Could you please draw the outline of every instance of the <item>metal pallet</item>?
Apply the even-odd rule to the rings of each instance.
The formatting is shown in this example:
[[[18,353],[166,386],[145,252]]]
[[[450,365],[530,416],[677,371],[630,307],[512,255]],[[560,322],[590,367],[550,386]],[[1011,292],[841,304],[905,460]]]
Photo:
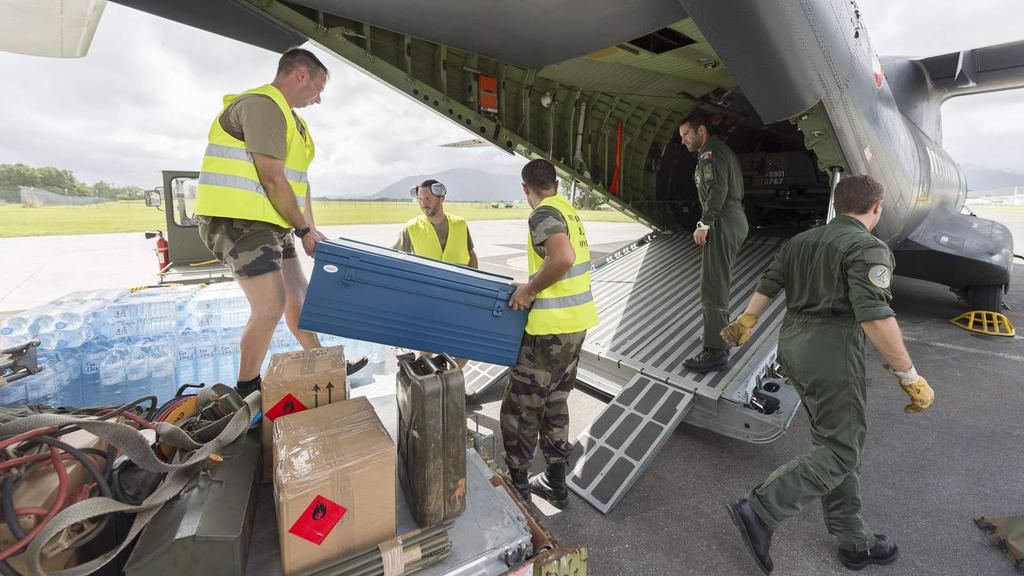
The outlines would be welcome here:
[[[638,374],[628,382],[621,392],[580,436],[578,441],[584,452],[576,462],[568,479],[569,487],[603,513],[607,513],[619,502],[689,410],[694,395],[683,392],[651,378]]]

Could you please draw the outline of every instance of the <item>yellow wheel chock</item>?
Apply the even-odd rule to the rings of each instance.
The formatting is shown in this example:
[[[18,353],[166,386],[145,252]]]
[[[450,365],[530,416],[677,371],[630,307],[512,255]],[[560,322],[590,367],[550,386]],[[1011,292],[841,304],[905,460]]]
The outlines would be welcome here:
[[[966,312],[949,321],[953,324],[969,331],[991,336],[996,336],[1011,337],[1015,336],[1015,328],[1011,321],[1003,314],[996,312],[982,310]]]

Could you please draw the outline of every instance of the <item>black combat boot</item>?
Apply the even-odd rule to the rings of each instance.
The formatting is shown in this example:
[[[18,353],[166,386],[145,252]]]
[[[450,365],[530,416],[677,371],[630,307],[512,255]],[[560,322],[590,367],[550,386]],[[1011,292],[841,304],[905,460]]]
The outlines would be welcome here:
[[[870,549],[858,552],[839,548],[839,559],[846,567],[852,570],[860,570],[871,564],[884,565],[894,562],[900,556],[897,544],[885,535],[875,534],[876,542]]]
[[[346,362],[346,374],[351,375],[357,372],[363,368],[368,364],[368,359],[364,356],[360,356],[354,360]]]
[[[531,494],[529,477],[527,469],[510,469],[509,474],[512,484],[515,489],[524,503],[527,503],[531,501]]]
[[[707,372],[721,370],[727,367],[729,358],[729,350],[710,348],[705,347],[700,353],[691,358],[685,360],[684,365],[688,368],[700,372]]]
[[[728,504],[728,509],[734,524],[738,527],[743,540],[756,563],[765,575],[770,574],[774,568],[769,552],[773,530],[769,529],[752,508],[748,500],[744,498],[734,503]]]
[[[569,502],[566,481],[566,463],[548,464],[546,472],[532,477],[529,481],[529,490],[545,499],[558,509],[563,509],[567,507]]]

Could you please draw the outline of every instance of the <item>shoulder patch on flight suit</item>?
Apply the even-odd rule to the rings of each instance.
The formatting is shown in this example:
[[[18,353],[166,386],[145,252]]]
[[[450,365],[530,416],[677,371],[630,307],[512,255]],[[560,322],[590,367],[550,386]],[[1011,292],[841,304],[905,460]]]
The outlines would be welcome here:
[[[880,264],[871,267],[867,274],[867,278],[871,283],[879,288],[885,289],[889,288],[891,281],[891,271],[887,266]]]
[[[705,160],[709,161],[712,160],[713,154],[711,150],[709,150],[700,154],[699,159],[700,160]]]
[[[714,171],[713,166],[710,162],[704,165],[702,169],[703,173],[703,179],[708,182],[714,182]]]
[[[699,167],[695,170],[694,174],[694,178],[695,184],[699,187],[701,184],[701,171]]]

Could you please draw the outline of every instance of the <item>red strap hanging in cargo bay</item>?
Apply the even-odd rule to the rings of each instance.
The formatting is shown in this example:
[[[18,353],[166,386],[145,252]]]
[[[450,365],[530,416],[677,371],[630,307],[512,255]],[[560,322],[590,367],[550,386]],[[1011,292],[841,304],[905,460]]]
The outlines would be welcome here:
[[[615,169],[611,184],[609,188],[609,191],[612,195],[619,196],[619,185],[622,151],[623,127],[622,121],[618,121],[617,126],[617,138],[615,164]]]

